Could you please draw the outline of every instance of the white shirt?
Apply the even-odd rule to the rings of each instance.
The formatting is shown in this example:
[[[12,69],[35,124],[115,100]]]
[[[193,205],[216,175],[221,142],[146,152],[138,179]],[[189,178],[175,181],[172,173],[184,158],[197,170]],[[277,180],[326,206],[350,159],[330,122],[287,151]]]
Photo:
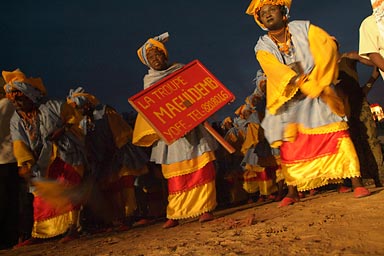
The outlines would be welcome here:
[[[368,58],[368,53],[380,53],[384,58],[384,40],[382,36],[380,36],[379,30],[377,25],[376,20],[374,15],[370,15],[363,20],[360,26],[359,33],[359,54],[363,57]],[[380,74],[384,80],[384,72],[380,70]]]

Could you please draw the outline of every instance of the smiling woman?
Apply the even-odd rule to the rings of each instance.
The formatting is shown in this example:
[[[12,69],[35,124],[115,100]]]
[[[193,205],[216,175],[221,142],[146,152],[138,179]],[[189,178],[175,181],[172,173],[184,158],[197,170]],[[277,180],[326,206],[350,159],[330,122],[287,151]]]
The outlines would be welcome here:
[[[259,38],[255,48],[256,57],[267,78],[266,87],[266,114],[262,124],[265,132],[265,136],[272,147],[280,149],[282,170],[288,187],[288,193],[279,206],[287,206],[299,201],[298,191],[305,191],[321,187],[336,182],[342,178],[351,178],[355,197],[362,197],[370,195],[369,191],[363,186],[356,152],[348,132],[343,103],[337,96],[333,88],[338,76],[338,54],[336,44],[326,31],[308,21],[288,21],[288,15],[292,0],[253,0],[247,10],[247,14],[254,16],[261,28],[268,30],[267,34]]]

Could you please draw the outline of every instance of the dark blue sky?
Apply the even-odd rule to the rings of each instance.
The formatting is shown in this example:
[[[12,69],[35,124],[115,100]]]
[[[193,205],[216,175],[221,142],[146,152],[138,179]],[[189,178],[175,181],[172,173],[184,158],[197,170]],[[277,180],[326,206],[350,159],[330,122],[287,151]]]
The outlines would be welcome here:
[[[212,120],[220,120],[234,111],[254,89],[252,80],[259,67],[255,58],[253,49],[258,37],[264,33],[245,12],[250,0],[196,0],[192,1],[174,0],[164,0],[130,1],[124,0],[96,1],[38,1],[21,0],[2,2],[2,14],[0,18],[1,37],[0,66],[1,70],[12,70],[19,68],[29,76],[42,77],[50,97],[65,98],[70,88],[82,86],[89,92],[94,94],[103,102],[111,105],[121,112],[133,110],[126,99],[142,90],[142,79],[147,70],[137,57],[136,50],[149,38],[166,31],[170,32],[170,39],[167,44],[171,61],[187,63],[197,58],[229,89],[235,94],[237,100],[219,111]],[[326,0],[320,1],[294,0],[291,9],[291,19],[308,19],[338,38],[342,51],[358,50],[358,29],[361,21],[372,12],[369,0]],[[369,96],[369,100],[384,105],[383,93],[384,85],[380,77],[380,83],[375,86]],[[360,77],[362,81],[368,78],[370,74],[369,70],[362,67]]]

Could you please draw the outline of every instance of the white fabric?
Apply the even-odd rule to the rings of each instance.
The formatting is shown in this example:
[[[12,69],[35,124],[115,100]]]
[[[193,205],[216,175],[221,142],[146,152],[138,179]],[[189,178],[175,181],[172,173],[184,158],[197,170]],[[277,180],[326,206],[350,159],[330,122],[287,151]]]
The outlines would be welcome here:
[[[375,16],[372,14],[364,19],[361,24],[359,30],[359,54],[363,57],[367,58],[369,53],[380,53],[384,57],[384,38],[380,35],[378,27],[376,21]],[[384,72],[380,70],[380,74],[384,80]]]

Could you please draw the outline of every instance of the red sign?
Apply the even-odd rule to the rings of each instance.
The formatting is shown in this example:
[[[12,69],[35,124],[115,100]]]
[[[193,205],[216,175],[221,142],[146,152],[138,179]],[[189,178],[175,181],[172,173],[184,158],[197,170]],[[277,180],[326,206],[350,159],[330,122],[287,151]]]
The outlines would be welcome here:
[[[171,74],[128,99],[129,103],[148,121],[162,139],[168,144],[170,144],[183,136],[224,106],[235,99],[234,95],[211,73],[198,60],[194,60],[179,70]]]

